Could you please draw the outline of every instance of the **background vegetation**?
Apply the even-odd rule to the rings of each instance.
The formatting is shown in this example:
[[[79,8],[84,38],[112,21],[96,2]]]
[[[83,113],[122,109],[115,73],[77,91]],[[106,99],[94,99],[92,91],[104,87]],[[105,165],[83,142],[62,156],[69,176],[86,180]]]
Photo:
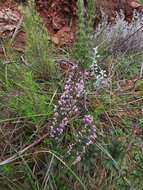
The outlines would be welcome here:
[[[23,7],[23,11],[25,15],[25,19],[22,27],[27,34],[27,41],[24,53],[19,53],[12,48],[12,44],[8,41],[4,57],[0,59],[0,137],[1,141],[0,146],[0,154],[3,161],[0,162],[0,189],[5,190],[76,190],[84,189],[97,190],[143,190],[142,180],[143,174],[143,147],[142,140],[143,130],[142,107],[143,85],[142,74],[143,70],[142,61],[143,56],[142,51],[142,31],[134,35],[143,22],[138,14],[133,23],[129,24],[124,20],[124,15],[118,15],[114,26],[108,25],[106,21],[93,30],[93,26],[95,18],[95,0],[89,1],[85,16],[83,0],[78,0],[78,29],[75,42],[72,47],[67,45],[59,51],[49,40],[47,31],[41,19],[31,3]]]

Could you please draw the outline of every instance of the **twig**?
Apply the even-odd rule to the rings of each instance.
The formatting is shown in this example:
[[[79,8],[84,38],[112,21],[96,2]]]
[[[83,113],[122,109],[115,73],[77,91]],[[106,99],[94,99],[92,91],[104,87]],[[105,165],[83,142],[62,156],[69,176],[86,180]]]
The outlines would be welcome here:
[[[140,77],[143,77],[143,64],[142,62],[140,73]]]
[[[20,158],[22,154],[23,154],[28,150],[42,142],[44,139],[48,137],[49,133],[47,133],[41,137],[37,140],[34,141],[34,142],[23,149],[19,151],[15,154],[7,159],[1,162],[0,161],[0,166],[1,166],[12,163],[14,161]]]
[[[11,41],[12,42],[13,42],[19,31],[23,22],[23,16],[22,16],[19,21],[12,36]]]
[[[138,99],[127,103],[129,104],[133,104],[139,102],[143,100],[143,98],[140,98]]]
[[[140,27],[127,38],[122,42],[121,41],[121,45],[120,43],[116,50],[119,48],[121,48],[125,43],[126,42],[139,31],[142,29],[143,29],[143,25],[140,26],[142,27]]]

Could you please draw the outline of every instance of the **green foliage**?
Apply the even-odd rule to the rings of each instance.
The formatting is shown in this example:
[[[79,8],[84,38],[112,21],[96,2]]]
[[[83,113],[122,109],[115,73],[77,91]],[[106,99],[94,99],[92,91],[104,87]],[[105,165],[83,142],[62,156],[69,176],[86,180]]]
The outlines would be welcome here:
[[[117,75],[120,79],[123,78],[129,79],[133,77],[131,76],[139,76],[140,74],[141,63],[142,57],[143,55],[141,54],[135,53],[137,54],[133,54],[121,55],[120,54],[116,57],[115,58],[118,62],[116,66],[116,70],[115,71]]]
[[[35,116],[36,115],[41,114],[46,115],[47,113],[47,117],[49,112],[50,114],[50,108],[48,105],[48,104],[50,101],[50,97],[47,96],[40,93],[39,91],[40,89],[38,85],[33,79],[31,71],[24,74],[23,79],[24,80],[16,83],[17,87],[21,90],[21,95],[13,97],[9,100],[9,108],[13,110],[14,112],[18,113],[19,116],[24,117],[30,118],[30,115],[33,121],[36,122],[40,119]]]
[[[143,128],[143,119],[139,119],[139,127]]]
[[[57,70],[54,55],[53,48],[49,41],[47,29],[46,29],[42,20],[37,13],[34,8],[30,3],[25,9],[25,17],[24,28],[27,35],[26,48],[25,53],[29,66],[30,64],[36,78],[43,79],[52,79],[56,78],[55,75],[57,72]]]
[[[95,1],[93,0],[91,0],[90,4],[89,2],[89,10],[90,10],[89,15],[89,19],[88,21],[85,17],[85,12],[84,1],[82,0],[78,0],[78,27],[77,31],[76,40],[73,49],[73,57],[77,60],[78,60],[81,67],[82,68],[88,68],[91,63],[91,56],[93,44],[92,43],[91,36],[90,36],[93,29],[93,27],[91,27],[93,19],[92,16],[93,12],[92,10],[94,9],[90,9],[93,2]]]
[[[16,82],[17,81],[21,81],[23,78],[23,72],[24,74],[27,70],[27,68],[22,64],[21,63],[19,60],[15,59],[12,61],[9,62],[11,63],[8,63],[2,60],[1,62],[0,60],[0,80],[1,86],[3,90],[7,90],[14,87]]]
[[[4,166],[2,169],[1,169],[4,174],[8,176],[12,176],[14,172],[13,168],[9,165]]]
[[[96,0],[92,0],[88,1],[87,7],[88,13],[88,26],[90,30],[88,31],[91,32],[93,31],[93,28],[95,20],[96,5]]]

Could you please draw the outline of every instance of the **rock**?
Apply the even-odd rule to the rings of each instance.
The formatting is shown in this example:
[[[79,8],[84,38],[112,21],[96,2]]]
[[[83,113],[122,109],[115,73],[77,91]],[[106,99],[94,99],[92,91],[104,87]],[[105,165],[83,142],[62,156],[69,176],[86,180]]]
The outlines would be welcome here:
[[[132,1],[130,4],[130,6],[134,9],[135,9],[142,6],[140,5],[142,4],[140,4],[136,2]]]
[[[109,22],[114,22],[113,16],[115,18],[116,16],[116,12],[119,12],[121,9],[125,15],[125,17],[127,21],[131,21],[132,19],[133,13],[135,10],[139,12],[143,12],[143,7],[138,0],[119,0],[121,1],[113,0],[96,0],[96,10],[97,18],[96,23],[102,22],[103,18],[104,20],[102,13],[104,12],[107,17]]]

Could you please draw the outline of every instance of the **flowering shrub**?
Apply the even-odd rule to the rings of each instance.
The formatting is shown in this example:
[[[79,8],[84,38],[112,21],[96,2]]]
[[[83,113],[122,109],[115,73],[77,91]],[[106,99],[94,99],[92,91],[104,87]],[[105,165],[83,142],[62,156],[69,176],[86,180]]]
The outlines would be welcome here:
[[[80,66],[74,63],[70,66],[66,77],[65,78],[65,82],[62,93],[59,98],[57,103],[55,106],[54,111],[53,118],[50,124],[50,137],[57,140],[57,141],[62,143],[63,137],[67,135],[67,131],[69,135],[71,131],[71,121],[79,122],[77,128],[75,127],[74,133],[72,130],[72,137],[68,138],[68,142],[67,151],[68,155],[73,154],[77,156],[76,160],[75,160],[74,164],[78,162],[81,158],[81,157],[86,151],[88,147],[96,142],[96,127],[92,115],[86,115],[88,109],[87,106],[88,89],[87,89],[85,81],[90,79],[91,83],[93,83],[94,91],[99,88],[105,87],[105,83],[108,79],[107,75],[105,70],[101,69],[99,65],[97,64],[97,60],[99,56],[98,51],[98,47],[95,48],[93,48],[93,56],[91,59],[92,61],[89,69],[81,69]]]
[[[139,13],[135,12],[133,17],[132,22],[128,23],[125,19],[125,17],[122,11],[119,14],[118,12],[115,20],[115,24],[107,24],[107,20],[105,19],[97,28],[95,32],[96,43],[102,44],[101,46],[105,45],[109,51],[110,50],[111,52],[118,51],[127,51],[125,52],[141,50],[143,49],[143,34],[142,36],[143,27],[142,29],[143,17]]]
[[[51,132],[51,136],[53,137],[61,135],[64,131],[66,127],[69,123],[71,118],[79,114],[79,112],[81,112],[83,107],[82,105],[82,101],[84,96],[84,92],[85,92],[83,76],[82,72],[78,70],[78,66],[76,64],[71,67],[71,68],[66,79],[65,85],[64,86],[64,90],[58,101],[58,105],[55,105],[53,121],[52,120]]]
[[[79,119],[78,128],[75,128],[75,132],[73,133],[71,138],[68,141],[67,152],[69,156],[72,153],[77,155],[78,161],[80,156],[86,152],[86,148],[90,145],[94,144],[96,140],[96,127],[94,123],[93,118],[91,115],[85,115],[86,111],[86,99],[85,97],[86,93],[85,80],[84,82],[85,76],[85,71],[81,70],[78,65],[74,64],[73,64],[69,70],[69,71],[66,77],[63,92],[60,96],[56,106],[55,105],[53,118],[50,127],[50,134],[51,138],[55,139],[59,142],[62,142],[63,136],[65,136],[67,130],[70,133],[71,120],[76,118],[76,123]],[[82,120],[82,122],[80,118],[84,118]],[[76,160],[75,163],[77,162]]]
[[[71,152],[75,152],[77,156],[74,162],[73,163],[73,164],[77,164],[81,159],[83,154],[87,152],[86,151],[90,145],[91,145],[95,144],[97,136],[96,131],[96,125],[94,123],[93,117],[90,115],[85,115],[83,118],[82,124],[80,129],[78,129],[77,133],[75,135],[75,141],[74,145],[73,143],[69,145],[68,149],[68,153],[70,156]]]
[[[90,68],[88,72],[89,72],[90,78],[93,82],[93,85],[94,89],[98,89],[102,87],[108,86],[109,80],[107,77],[107,73],[106,70],[102,69],[99,65],[98,63],[97,65],[97,58],[100,57],[98,53],[98,47],[94,48],[93,47],[93,51],[92,64],[91,62]]]

